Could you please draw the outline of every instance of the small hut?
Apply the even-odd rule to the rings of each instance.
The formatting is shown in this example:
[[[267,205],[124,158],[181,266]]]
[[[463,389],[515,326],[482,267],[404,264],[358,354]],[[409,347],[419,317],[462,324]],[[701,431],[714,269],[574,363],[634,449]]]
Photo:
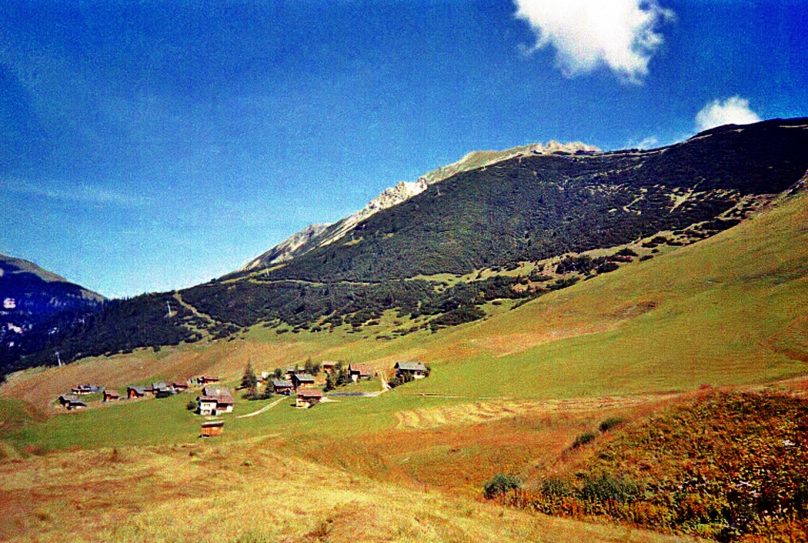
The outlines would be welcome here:
[[[120,396],[118,392],[114,390],[105,390],[103,394],[103,401],[106,402],[112,401],[116,401],[120,399]]]
[[[212,421],[206,421],[201,424],[201,437],[211,437],[220,436],[223,432],[224,421],[218,420],[214,420]]]
[[[309,408],[319,403],[323,399],[323,394],[320,390],[312,389],[300,389],[297,393],[295,406],[303,408]]]

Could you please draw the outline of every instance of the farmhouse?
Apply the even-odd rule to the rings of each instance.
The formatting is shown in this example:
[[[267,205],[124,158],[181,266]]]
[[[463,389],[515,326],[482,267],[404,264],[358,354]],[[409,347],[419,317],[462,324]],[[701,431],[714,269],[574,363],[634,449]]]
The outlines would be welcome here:
[[[234,400],[230,392],[226,387],[218,386],[205,386],[202,391],[202,395],[197,398],[198,405],[197,408],[198,413],[202,415],[218,415],[224,413],[229,413],[233,411],[234,404]]]
[[[396,375],[399,377],[406,378],[420,379],[427,376],[427,368],[422,362],[397,362],[394,367],[396,371]]]
[[[224,421],[206,421],[201,424],[201,437],[212,437],[221,435],[223,432]]]
[[[370,380],[373,375],[373,370],[370,366],[357,364],[349,364],[349,375],[353,382],[356,382],[360,380]]]
[[[127,389],[127,397],[130,399],[143,398],[145,395],[145,388],[141,386],[128,386]]]
[[[291,381],[285,380],[276,380],[278,379],[272,381],[273,392],[276,394],[290,395],[294,387]]]
[[[295,389],[296,390],[302,387],[307,386],[313,386],[315,383],[315,378],[311,374],[305,373],[295,373],[292,377],[292,383]]]
[[[104,402],[115,401],[120,399],[120,396],[118,392],[113,390],[105,390],[103,394],[103,400]]]
[[[309,408],[315,405],[321,401],[323,394],[320,390],[310,389],[302,389],[297,392],[296,401],[296,407],[305,408]]]
[[[218,399],[215,397],[201,396],[197,398],[197,410],[198,414],[208,416],[216,414],[216,408],[218,404]]]

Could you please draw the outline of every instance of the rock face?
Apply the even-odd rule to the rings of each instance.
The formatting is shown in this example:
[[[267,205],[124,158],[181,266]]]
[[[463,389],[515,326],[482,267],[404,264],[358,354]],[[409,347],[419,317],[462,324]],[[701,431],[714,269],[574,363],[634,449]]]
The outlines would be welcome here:
[[[296,233],[250,262],[243,268],[245,271],[284,262],[289,260],[303,247],[304,247],[328,228],[331,224],[311,224],[301,231]]]
[[[385,190],[359,211],[333,224],[313,224],[298,232],[248,263],[241,271],[247,271],[284,263],[318,248],[329,245],[343,238],[355,229],[358,224],[379,212],[400,204],[425,191],[428,187],[459,173],[483,167],[514,157],[559,154],[593,153],[600,152],[598,148],[579,142],[561,143],[554,140],[544,144],[531,144],[498,151],[474,151],[467,154],[459,160],[449,165],[440,167],[421,176],[414,182],[402,181]]]

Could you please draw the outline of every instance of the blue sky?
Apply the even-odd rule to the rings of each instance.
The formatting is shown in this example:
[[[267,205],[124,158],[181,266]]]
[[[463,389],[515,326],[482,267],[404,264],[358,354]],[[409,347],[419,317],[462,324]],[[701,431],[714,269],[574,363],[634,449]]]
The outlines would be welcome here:
[[[123,296],[187,286],[227,273],[309,223],[332,221],[358,209],[386,187],[455,160],[473,149],[501,148],[545,140],[580,140],[605,148],[664,144],[692,135],[699,127],[723,121],[808,115],[808,2],[666,1],[618,0],[601,14],[593,1],[399,2],[371,2],[110,2],[10,2],[0,7],[0,252],[28,259],[108,296]]]

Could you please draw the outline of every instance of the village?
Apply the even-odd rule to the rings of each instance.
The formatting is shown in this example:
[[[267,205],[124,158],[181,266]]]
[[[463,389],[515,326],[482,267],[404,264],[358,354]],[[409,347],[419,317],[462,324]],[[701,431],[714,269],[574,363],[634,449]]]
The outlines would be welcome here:
[[[296,365],[258,373],[254,371],[252,363],[248,363],[240,382],[232,388],[244,398],[250,400],[276,398],[280,401],[285,397],[295,400],[288,405],[297,409],[309,409],[323,402],[335,401],[328,396],[375,396],[403,384],[428,377],[432,368],[420,361],[397,361],[390,371],[376,370],[369,365],[332,361],[312,362],[308,360],[302,367]],[[197,393],[194,399],[189,399],[185,408],[206,419],[201,424],[201,437],[211,437],[219,435],[223,432],[224,421],[216,417],[234,412],[236,402],[230,386],[222,383],[219,377],[211,375],[199,375],[183,381],[157,381],[147,384],[125,386],[125,392],[95,384],[82,384],[72,387],[69,393],[64,393],[57,398],[55,404],[67,411],[76,411],[108,404],[149,399],[164,399],[180,394]],[[379,379],[379,389],[371,392],[351,386],[374,380]]]

